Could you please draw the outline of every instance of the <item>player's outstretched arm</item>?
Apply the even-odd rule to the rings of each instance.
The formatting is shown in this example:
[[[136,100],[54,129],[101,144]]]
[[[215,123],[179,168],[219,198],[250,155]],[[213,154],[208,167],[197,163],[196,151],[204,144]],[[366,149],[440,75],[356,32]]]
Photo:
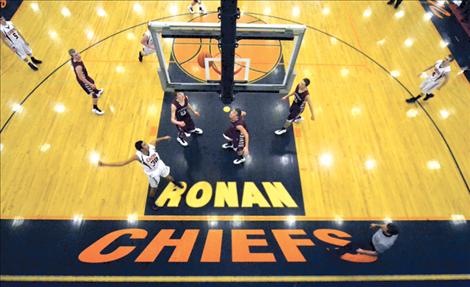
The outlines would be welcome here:
[[[109,163],[102,162],[101,160],[99,161],[98,162],[98,166],[102,166],[102,167],[106,166],[113,167],[117,167],[124,166],[138,159],[136,155],[133,155],[132,157],[127,160],[119,162]]]
[[[356,251],[357,253],[362,254],[373,256],[377,256],[377,252],[376,251],[361,249],[363,248],[358,248]]]
[[[294,92],[291,93],[281,98],[283,100],[287,100],[287,99],[295,94],[295,89]]]
[[[201,114],[197,111],[195,111],[192,105],[188,103],[188,107],[191,112],[197,117],[201,116],[199,115]]]
[[[434,66],[433,64],[432,66],[430,66],[424,70],[423,70],[422,74],[423,73],[435,67]]]
[[[160,142],[163,141],[167,140],[171,140],[171,137],[169,136],[165,136],[158,138],[152,141],[150,141],[150,144],[155,145]]]

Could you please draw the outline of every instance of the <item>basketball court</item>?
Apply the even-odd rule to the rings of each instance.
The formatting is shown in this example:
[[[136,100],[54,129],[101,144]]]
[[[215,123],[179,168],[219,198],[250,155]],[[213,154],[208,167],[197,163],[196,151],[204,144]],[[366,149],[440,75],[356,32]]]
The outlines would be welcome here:
[[[35,73],[2,43],[1,57],[1,285],[10,286],[207,286],[468,286],[470,279],[470,145],[470,123],[469,55],[464,53],[470,39],[460,36],[452,4],[446,1],[404,1],[397,10],[382,1],[237,1],[241,14],[236,23],[250,25],[275,25],[305,29],[300,40],[242,39],[235,50],[234,80],[247,91],[236,92],[232,103],[223,103],[215,87],[222,74],[221,50],[216,39],[159,37],[163,66],[155,53],[138,60],[142,35],[150,26],[165,23],[206,26],[219,22],[217,10],[221,1],[203,1],[209,14],[188,13],[189,1],[21,1],[11,20],[31,45],[35,56],[44,61]],[[184,184],[182,190],[162,179],[155,198],[148,197],[149,183],[138,162],[122,167],[98,167],[97,161],[115,162],[125,160],[134,154],[136,140],[148,141],[168,135],[173,138],[156,146],[161,159],[171,168],[171,174]],[[174,83],[198,88],[184,92],[201,116],[192,118],[205,134],[191,135],[185,148],[176,141],[177,130],[171,122],[171,104],[176,94],[171,89]],[[396,244],[378,257],[358,254],[353,251],[337,257],[332,250],[350,243],[368,243],[373,233],[369,224],[393,222],[401,229]],[[286,94],[267,90],[290,82],[289,94],[302,78],[309,78],[314,120],[310,110],[281,137],[274,134],[287,118],[290,102],[280,100]],[[237,108],[247,112],[246,121],[250,136],[250,153],[244,165],[233,165],[235,153],[222,149],[223,133],[230,124],[229,110]],[[408,105],[404,100],[419,93],[423,70],[451,53],[454,57],[449,82],[429,100]],[[104,116],[93,115],[89,98],[77,84],[67,51],[71,48],[79,51],[90,75],[105,92],[99,100]],[[161,79],[166,71],[170,86]],[[258,84],[264,91],[252,91]]]

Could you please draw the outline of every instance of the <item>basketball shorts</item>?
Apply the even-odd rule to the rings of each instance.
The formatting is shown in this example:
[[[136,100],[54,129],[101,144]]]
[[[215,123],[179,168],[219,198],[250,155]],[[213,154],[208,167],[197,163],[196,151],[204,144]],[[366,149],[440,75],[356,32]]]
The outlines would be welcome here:
[[[296,104],[292,104],[289,110],[289,114],[287,118],[287,121],[292,122],[299,116],[300,116],[304,109],[304,106],[300,106]]]
[[[195,125],[192,119],[189,115],[188,115],[181,119],[177,119],[178,121],[182,121],[185,123],[185,127],[183,127],[183,128],[177,125],[176,126],[179,132],[184,132],[188,133],[194,130],[195,129]]]
[[[83,82],[79,81],[79,83],[82,88],[88,95],[91,95],[95,98],[96,97],[96,93],[98,93],[98,90],[93,88],[89,85]],[[94,84],[95,83],[93,79],[91,78],[87,78],[88,81]]]
[[[233,135],[231,135],[230,130],[230,128],[224,132],[223,137],[228,141],[232,143],[232,146],[235,151],[239,152],[243,150],[245,146],[246,142],[244,137],[243,134],[239,133],[241,134],[237,136]]]
[[[163,161],[160,160],[159,164],[156,170],[155,170],[151,173],[147,175],[149,183],[152,188],[157,188],[161,177],[167,177],[170,173],[170,167],[164,164]]]
[[[150,54],[155,53],[155,49],[151,49],[145,46],[143,46],[143,48],[142,55],[146,56]]]
[[[18,40],[11,46],[14,47],[16,49],[16,53],[19,58],[23,60],[25,60],[27,57],[32,55],[32,51],[30,47],[22,40]]]
[[[420,90],[425,94],[428,94],[435,90],[440,85],[441,81],[439,80],[435,80],[430,77],[428,77],[422,82],[420,86]]]

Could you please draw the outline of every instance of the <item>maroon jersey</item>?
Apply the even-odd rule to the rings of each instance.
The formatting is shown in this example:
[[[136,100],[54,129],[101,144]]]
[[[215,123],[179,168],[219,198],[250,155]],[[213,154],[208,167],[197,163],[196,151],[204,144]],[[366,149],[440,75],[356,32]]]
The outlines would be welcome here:
[[[305,106],[306,98],[309,94],[308,90],[306,90],[300,93],[299,90],[299,86],[298,84],[295,90],[295,97],[293,102],[293,106],[294,104],[298,106],[303,110],[304,106]]]
[[[180,104],[176,99],[176,98],[174,99],[172,104],[176,107],[176,112],[175,110],[176,115],[176,119],[179,121],[183,120],[190,116],[188,112],[188,103],[189,101],[187,96],[186,95],[184,101],[183,105]]]
[[[246,124],[244,120],[245,119],[240,118],[240,119],[234,122],[231,122],[231,125],[224,134],[234,140],[240,138],[241,134],[240,129],[239,131],[236,127],[240,125],[242,126],[248,131]]]
[[[86,68],[83,62],[84,61],[76,62],[72,59],[71,61],[73,68],[74,72],[76,76],[77,81],[82,82],[79,77],[76,70],[76,67],[81,66],[82,70],[84,76],[87,80],[92,81],[92,80],[89,76]]]

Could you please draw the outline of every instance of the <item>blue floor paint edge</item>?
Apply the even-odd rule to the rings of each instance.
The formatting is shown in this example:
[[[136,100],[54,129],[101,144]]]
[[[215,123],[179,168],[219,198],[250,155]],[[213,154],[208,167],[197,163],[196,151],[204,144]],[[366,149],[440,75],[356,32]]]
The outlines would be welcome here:
[[[5,17],[6,20],[10,20],[16,12],[20,6],[22,4],[23,0],[6,0],[8,1],[2,0],[1,3],[1,16]]]
[[[449,16],[442,15],[439,17],[433,14],[431,20],[444,41],[449,43],[448,47],[454,57],[462,69],[465,69],[464,74],[470,83],[470,38],[465,31],[457,18],[448,7],[449,3],[445,2],[443,9],[449,12]],[[421,4],[425,11],[432,13],[430,5],[427,1],[420,1]]]

